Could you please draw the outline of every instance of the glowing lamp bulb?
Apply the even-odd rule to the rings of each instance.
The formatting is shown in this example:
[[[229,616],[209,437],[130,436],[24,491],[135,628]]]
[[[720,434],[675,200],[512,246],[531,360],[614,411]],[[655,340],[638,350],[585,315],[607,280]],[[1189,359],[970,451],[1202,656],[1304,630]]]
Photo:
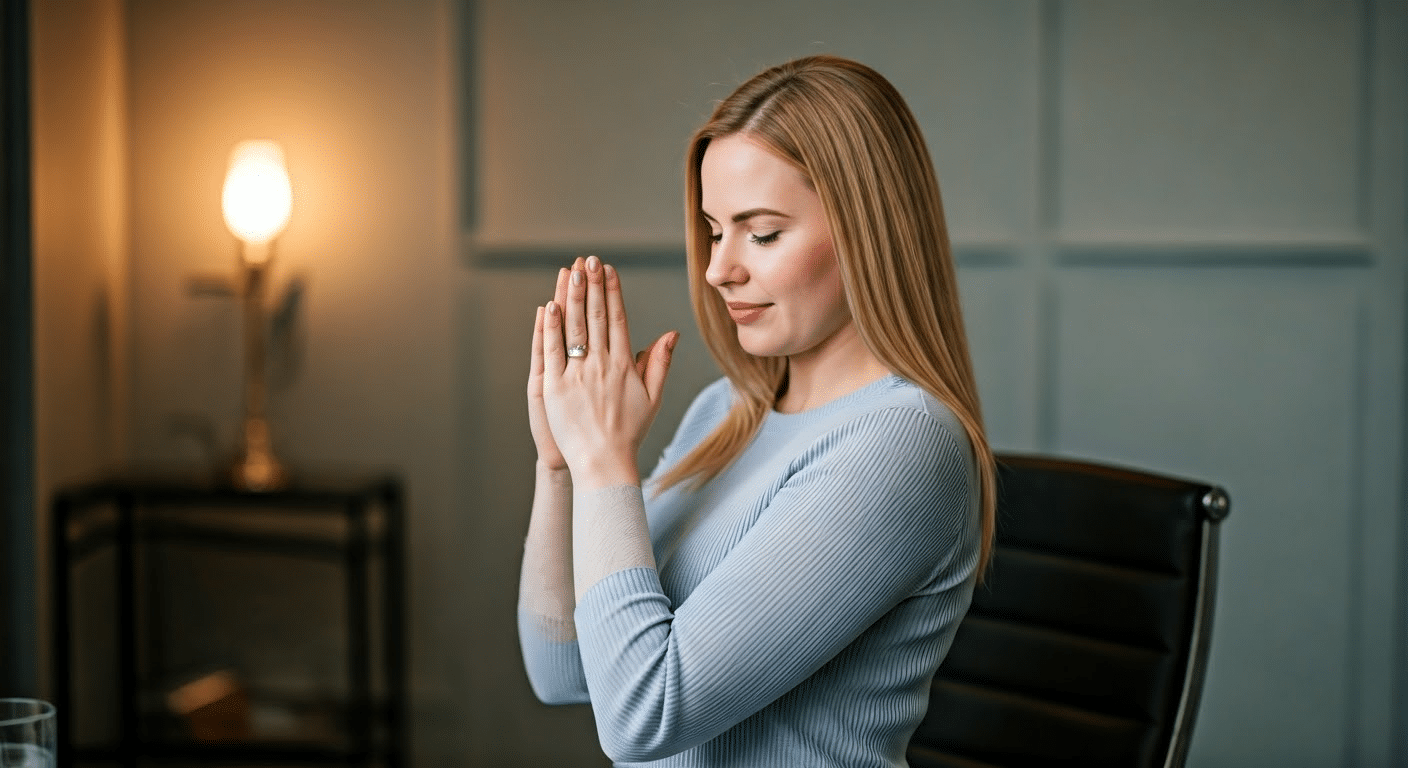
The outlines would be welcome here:
[[[250,247],[246,248],[246,259],[261,261],[268,258],[268,243],[285,228],[291,212],[291,188],[282,150],[274,141],[243,141],[234,148],[223,189],[222,204],[225,222],[231,232]]]

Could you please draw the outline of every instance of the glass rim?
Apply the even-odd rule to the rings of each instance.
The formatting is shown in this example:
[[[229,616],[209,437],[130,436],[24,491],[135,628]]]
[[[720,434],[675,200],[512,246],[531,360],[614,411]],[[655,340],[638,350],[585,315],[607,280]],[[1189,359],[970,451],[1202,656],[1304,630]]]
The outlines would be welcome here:
[[[21,704],[33,707],[39,711],[15,717],[4,717],[0,714],[0,727],[8,727],[29,724],[55,716],[56,708],[49,702],[39,699],[18,697],[20,698],[0,698],[0,708],[4,708],[8,705]]]

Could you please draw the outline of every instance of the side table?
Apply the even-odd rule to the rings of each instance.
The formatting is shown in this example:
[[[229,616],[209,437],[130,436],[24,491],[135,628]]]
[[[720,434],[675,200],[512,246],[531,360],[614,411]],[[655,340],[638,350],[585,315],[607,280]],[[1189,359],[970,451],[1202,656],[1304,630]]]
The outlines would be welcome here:
[[[52,505],[53,669],[54,700],[59,709],[58,764],[63,768],[94,760],[134,768],[141,762],[382,765],[397,768],[407,765],[404,521],[402,484],[392,476],[299,478],[282,490],[253,492],[195,478],[127,475],[69,487],[57,492]],[[161,670],[160,629],[153,631],[152,608],[150,568],[168,551],[186,553],[189,561],[228,556],[266,558],[257,573],[264,578],[284,564],[331,564],[342,586],[341,606],[346,685],[337,685],[337,701],[321,722],[331,724],[320,736],[264,738],[258,732],[211,733],[192,728],[173,736],[178,717],[163,706],[173,699],[171,682]],[[91,570],[102,565],[103,586],[110,591],[113,656],[112,702],[75,696],[75,622],[94,601],[79,602],[74,575],[80,564]],[[74,725],[81,717],[115,716],[99,743],[76,743]],[[240,584],[221,584],[219,592],[236,595]]]

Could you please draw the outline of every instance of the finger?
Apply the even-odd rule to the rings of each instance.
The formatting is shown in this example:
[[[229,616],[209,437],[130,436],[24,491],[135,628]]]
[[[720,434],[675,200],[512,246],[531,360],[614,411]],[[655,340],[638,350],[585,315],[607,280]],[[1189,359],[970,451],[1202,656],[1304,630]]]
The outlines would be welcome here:
[[[619,275],[611,265],[604,265],[604,281],[609,349],[613,356],[623,361],[629,359],[631,350],[627,317]],[[637,365],[638,373],[641,368]]]
[[[586,262],[587,289],[585,306],[586,312],[588,341],[590,353],[598,353],[607,354],[610,350],[610,340],[607,327],[607,311],[604,286],[604,269],[598,257],[590,256]]]
[[[569,268],[560,268],[555,287],[553,300],[560,309],[566,307],[568,302],[568,295],[571,277],[573,270],[582,268],[584,261],[581,257],[578,257]]]
[[[540,377],[543,372],[543,354],[542,350],[544,331],[544,306],[538,306],[536,312],[530,359],[530,382],[533,377]]]
[[[559,307],[566,307],[570,276],[573,269],[579,269],[583,268],[584,260],[579,256],[574,262],[571,268],[560,269],[559,272],[554,297],[554,301],[558,303]]]
[[[585,269],[578,269],[574,266],[569,281],[566,304],[560,307],[565,343],[567,347],[589,344],[585,318],[586,280]]]
[[[570,278],[571,270],[567,268],[561,268],[558,273],[554,291],[553,300],[560,306],[565,306],[567,298],[568,285]]]
[[[643,382],[646,373],[651,347],[648,347],[639,351],[635,357],[635,366],[637,374]]]
[[[671,331],[661,336],[649,349],[650,354],[647,359],[647,368],[642,378],[650,401],[658,407],[663,390],[665,381],[672,361],[673,351],[679,336],[678,332]]]
[[[544,364],[545,382],[561,375],[566,363],[562,329],[563,323],[563,310],[554,302],[547,305],[543,312],[544,317],[541,352]]]

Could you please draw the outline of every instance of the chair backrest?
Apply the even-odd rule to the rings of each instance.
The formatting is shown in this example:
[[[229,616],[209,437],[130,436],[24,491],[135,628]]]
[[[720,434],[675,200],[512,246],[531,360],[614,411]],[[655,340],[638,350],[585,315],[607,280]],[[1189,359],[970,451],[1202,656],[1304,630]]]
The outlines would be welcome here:
[[[1216,486],[1086,462],[1034,456],[999,455],[997,540],[992,567],[933,682],[928,713],[911,741],[908,760],[913,768],[1002,768],[1061,765],[1155,768],[1183,764],[1200,696],[1212,619],[1217,553],[1217,525],[1230,511],[1226,494]]]

